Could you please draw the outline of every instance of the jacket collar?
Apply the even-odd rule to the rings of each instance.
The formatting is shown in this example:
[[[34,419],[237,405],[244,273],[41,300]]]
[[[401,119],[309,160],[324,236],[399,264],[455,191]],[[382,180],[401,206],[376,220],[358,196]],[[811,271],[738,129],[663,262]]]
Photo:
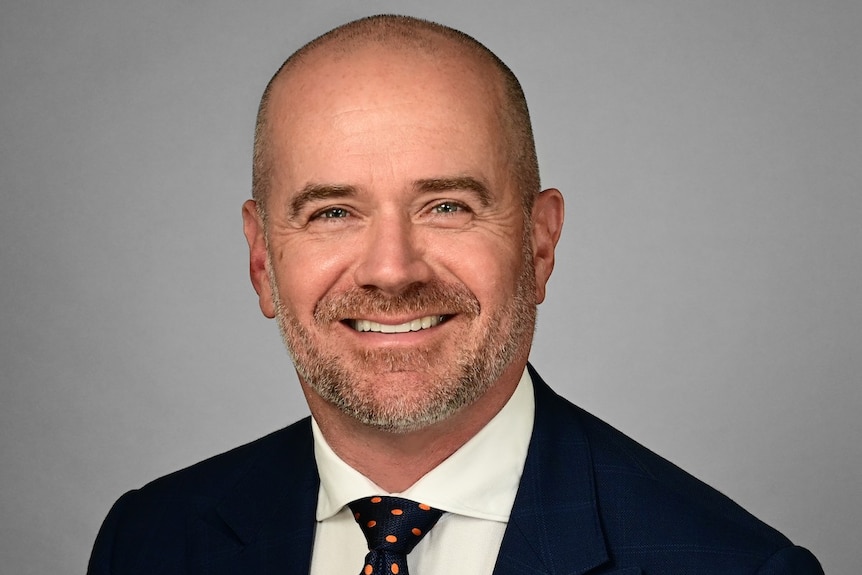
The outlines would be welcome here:
[[[592,460],[586,435],[572,412],[573,406],[555,394],[532,368],[528,366],[535,390],[536,410],[534,428],[520,485],[495,568],[494,575],[536,574],[573,575],[584,573],[609,561],[597,507]]]
[[[581,575],[607,562],[608,556],[597,507],[592,460],[586,435],[573,412],[575,408],[552,391],[532,367],[528,366],[535,393],[535,422],[521,481],[493,575]],[[281,432],[279,438],[258,453],[232,491],[211,511],[198,519],[209,526],[195,530],[197,537],[191,542],[190,557],[217,557],[199,568],[209,575],[236,573],[271,573],[305,575],[309,572],[315,525],[315,513],[319,482],[314,460],[310,420],[306,418]]]
[[[236,485],[215,507],[200,517],[199,521],[208,525],[193,530],[196,535],[191,542],[190,557],[206,558],[206,564],[194,566],[207,575],[243,573],[272,573],[306,575],[309,571],[315,524],[315,512],[319,483],[313,455],[310,418],[307,418],[277,433],[276,437],[257,453]]]

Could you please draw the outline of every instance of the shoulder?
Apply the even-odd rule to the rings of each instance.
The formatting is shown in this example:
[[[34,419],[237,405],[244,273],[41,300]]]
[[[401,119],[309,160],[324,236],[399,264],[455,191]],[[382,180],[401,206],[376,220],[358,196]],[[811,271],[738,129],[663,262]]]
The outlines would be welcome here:
[[[816,566],[798,573],[820,573],[816,559],[806,550],[796,547],[783,535],[748,512],[728,497],[599,419],[554,393],[536,375],[537,427],[545,426],[546,442],[560,441],[560,436],[576,437],[585,443],[588,460],[579,464],[591,467],[595,503],[609,551],[618,564],[649,565],[658,572],[664,572],[659,565],[668,565],[667,572],[725,573],[738,571],[743,567],[753,572],[772,573],[772,566],[788,562],[798,565]],[[775,573],[797,573],[786,569]],[[542,417],[552,421],[540,424]]]
[[[738,561],[755,564],[761,563],[780,550],[792,546],[786,537],[751,514],[727,496],[656,454],[592,415],[579,410],[578,416],[588,436],[593,461],[596,495],[609,538],[632,554],[641,554],[650,549],[663,554],[673,553],[694,562],[692,568],[701,563],[735,565]]]
[[[168,501],[183,506],[220,498],[238,482],[249,474],[280,474],[303,471],[309,464],[313,464],[310,419],[306,418],[285,428],[152,481],[134,492],[137,498],[152,501]]]
[[[142,487],[128,492],[113,505],[98,534],[91,557],[88,574],[119,572],[116,568],[117,562],[127,565],[145,564],[154,569],[153,561],[163,564],[176,563],[183,555],[191,533],[208,524],[226,532],[219,508],[228,502],[234,507],[246,508],[251,515],[264,502],[276,500],[285,487],[302,485],[310,490],[316,489],[317,474],[314,464],[310,419],[306,418],[288,427],[150,482]]]

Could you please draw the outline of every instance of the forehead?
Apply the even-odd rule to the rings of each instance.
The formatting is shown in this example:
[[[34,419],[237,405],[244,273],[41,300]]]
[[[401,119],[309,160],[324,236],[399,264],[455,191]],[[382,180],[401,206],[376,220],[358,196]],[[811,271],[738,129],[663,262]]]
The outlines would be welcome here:
[[[429,159],[435,151],[457,153],[464,161],[499,160],[507,149],[502,118],[502,87],[496,71],[479,57],[450,47],[429,51],[369,44],[349,51],[320,49],[307,55],[274,83],[267,111],[268,138],[275,170],[294,172],[317,160],[326,163],[343,162],[346,154],[397,154],[393,160],[406,161],[414,153]]]

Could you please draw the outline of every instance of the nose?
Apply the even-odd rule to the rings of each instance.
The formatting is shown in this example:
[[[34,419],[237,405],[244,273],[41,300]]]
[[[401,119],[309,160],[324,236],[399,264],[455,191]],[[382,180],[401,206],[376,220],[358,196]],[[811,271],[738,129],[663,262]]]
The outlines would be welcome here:
[[[391,214],[387,216],[374,219],[365,230],[366,237],[362,243],[360,257],[354,273],[354,279],[357,285],[366,288],[375,288],[391,295],[398,295],[414,284],[429,282],[434,272],[425,258],[425,251],[420,244],[415,227],[408,216],[403,214]]]

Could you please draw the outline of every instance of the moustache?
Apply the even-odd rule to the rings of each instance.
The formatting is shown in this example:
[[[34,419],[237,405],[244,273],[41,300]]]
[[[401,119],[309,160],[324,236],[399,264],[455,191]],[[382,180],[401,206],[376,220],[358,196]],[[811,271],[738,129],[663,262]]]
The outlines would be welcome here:
[[[370,314],[413,315],[449,315],[462,314],[472,318],[480,314],[480,304],[475,295],[462,285],[435,280],[431,282],[413,285],[397,295],[386,294],[377,288],[354,287],[337,294],[328,294],[317,303],[313,316],[316,322],[326,324],[347,319],[358,319]]]

